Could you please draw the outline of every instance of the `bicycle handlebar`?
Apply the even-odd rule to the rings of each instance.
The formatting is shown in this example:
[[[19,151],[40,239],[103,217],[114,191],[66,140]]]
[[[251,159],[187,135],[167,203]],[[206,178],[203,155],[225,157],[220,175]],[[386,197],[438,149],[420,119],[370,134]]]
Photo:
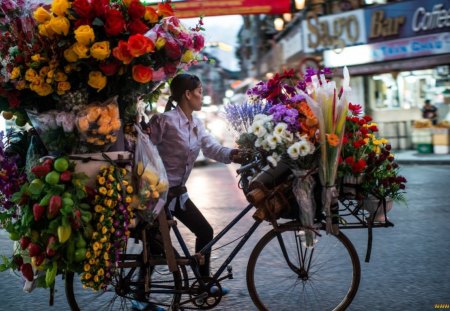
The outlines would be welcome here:
[[[251,162],[245,165],[243,165],[238,169],[236,170],[237,174],[241,175],[242,173],[254,168],[258,167],[261,163],[261,160],[259,159],[256,160]]]

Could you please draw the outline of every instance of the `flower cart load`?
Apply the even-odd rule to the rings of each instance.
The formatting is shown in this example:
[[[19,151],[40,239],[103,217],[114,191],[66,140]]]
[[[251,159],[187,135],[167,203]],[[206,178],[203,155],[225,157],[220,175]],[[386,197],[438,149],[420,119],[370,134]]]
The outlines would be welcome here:
[[[83,286],[97,290],[104,289],[113,279],[119,256],[126,248],[126,243],[137,214],[151,222],[164,200],[168,185],[163,166],[156,150],[145,141],[145,136],[135,124],[140,122],[144,103],[154,101],[160,93],[159,88],[179,71],[197,62],[198,53],[204,45],[202,22],[192,30],[184,27],[175,15],[169,0],[150,6],[135,0],[122,1],[108,0],[54,0],[51,4],[32,1],[7,0],[0,3],[0,109],[5,119],[12,120],[21,128],[1,135],[0,156],[0,224],[17,243],[12,257],[3,257],[2,270],[11,269],[18,270],[28,282],[53,289],[56,275],[71,272],[80,273]],[[138,157],[134,157],[137,146],[141,150]]]
[[[248,200],[258,208],[254,217],[260,220],[271,220],[281,218],[299,219],[306,227],[313,229],[305,233],[306,245],[314,246],[314,227],[324,220],[329,233],[337,234],[338,226],[344,220],[339,216],[340,202],[354,199],[358,211],[365,209],[370,213],[363,215],[363,223],[370,220],[385,221],[380,215],[391,199],[402,201],[406,179],[400,176],[387,140],[376,137],[377,128],[369,116],[363,115],[361,106],[349,102],[350,91],[348,70],[345,68],[343,73],[344,79],[340,90],[329,78],[331,71],[327,69],[316,71],[310,69],[303,75],[298,75],[292,70],[277,75],[265,82],[261,81],[247,91],[247,100],[243,103],[232,103],[225,107],[226,117],[237,135],[237,143],[239,148],[250,154],[249,161],[252,168],[247,175],[242,177],[241,183]],[[370,198],[375,198],[376,208],[371,210]]]

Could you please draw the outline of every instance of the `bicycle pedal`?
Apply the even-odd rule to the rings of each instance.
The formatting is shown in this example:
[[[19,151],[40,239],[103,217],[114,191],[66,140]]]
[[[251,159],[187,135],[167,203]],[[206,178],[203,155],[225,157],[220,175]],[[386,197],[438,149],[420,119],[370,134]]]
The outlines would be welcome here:
[[[229,279],[233,279],[233,274],[232,270],[233,270],[231,265],[230,265],[228,266],[227,267],[228,277]]]

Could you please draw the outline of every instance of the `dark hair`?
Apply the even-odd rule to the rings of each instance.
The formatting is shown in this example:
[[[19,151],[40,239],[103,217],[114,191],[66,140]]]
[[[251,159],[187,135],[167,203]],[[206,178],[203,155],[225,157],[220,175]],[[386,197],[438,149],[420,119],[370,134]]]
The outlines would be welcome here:
[[[431,102],[431,100],[427,99],[425,100],[425,104],[430,104]]]
[[[174,108],[173,101],[179,103],[183,95],[187,90],[191,91],[195,89],[201,85],[201,81],[197,76],[185,73],[181,73],[183,74],[179,74],[173,78],[170,84],[170,90],[171,94],[165,108],[165,111],[168,111]]]

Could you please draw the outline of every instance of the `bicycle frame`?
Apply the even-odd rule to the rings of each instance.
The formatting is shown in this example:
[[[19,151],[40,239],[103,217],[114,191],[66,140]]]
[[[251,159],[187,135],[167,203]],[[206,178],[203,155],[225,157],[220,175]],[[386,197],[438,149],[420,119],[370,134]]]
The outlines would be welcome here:
[[[213,280],[219,280],[219,278],[229,264],[234,258],[245,244],[261,223],[261,221],[256,221],[249,229],[242,238],[240,242],[236,246],[219,268],[213,275]],[[254,207],[252,204],[250,204],[242,211],[219,233],[198,253],[201,255],[203,255],[210,251],[215,244],[232,228]],[[201,286],[205,285],[198,270],[198,265],[197,260],[191,260],[195,259],[190,253],[186,244],[178,228],[174,225],[173,230],[179,244],[185,256],[190,259],[190,266],[196,277]],[[170,212],[168,214],[170,220],[174,220]],[[226,277],[222,278],[225,279]]]

